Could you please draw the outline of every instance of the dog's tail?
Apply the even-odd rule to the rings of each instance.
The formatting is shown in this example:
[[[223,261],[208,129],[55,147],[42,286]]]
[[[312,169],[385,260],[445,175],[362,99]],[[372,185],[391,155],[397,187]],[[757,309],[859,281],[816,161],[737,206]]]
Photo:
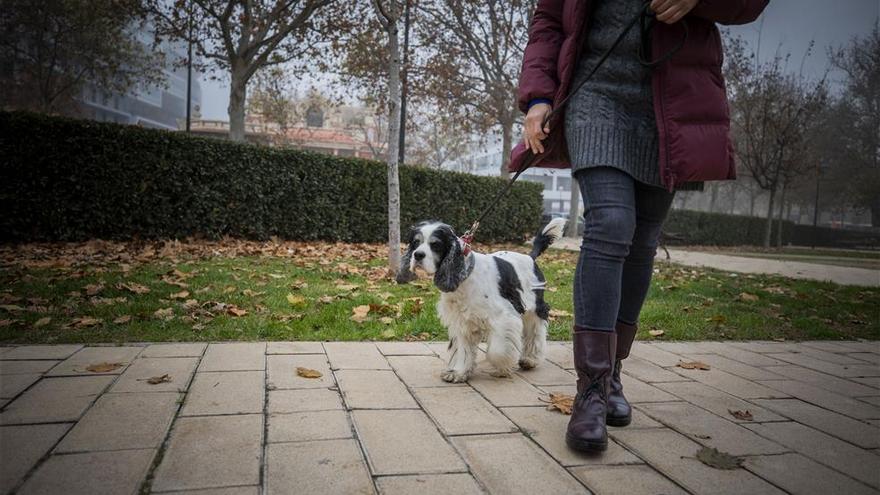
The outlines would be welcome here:
[[[551,245],[560,237],[562,236],[565,223],[564,218],[554,218],[537,234],[533,242],[533,247],[530,256],[533,260],[537,258]]]

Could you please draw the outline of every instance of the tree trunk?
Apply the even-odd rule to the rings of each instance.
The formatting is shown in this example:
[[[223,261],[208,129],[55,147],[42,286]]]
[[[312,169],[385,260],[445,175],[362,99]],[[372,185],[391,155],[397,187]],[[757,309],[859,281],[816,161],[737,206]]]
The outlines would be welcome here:
[[[870,204],[871,219],[871,223],[872,227],[880,227],[880,196],[876,197]]]
[[[711,185],[711,192],[709,208],[709,212],[715,212],[716,204],[719,193],[720,184],[716,182]]]
[[[229,139],[233,141],[245,141],[245,114],[246,92],[247,80],[243,74],[244,68],[234,67],[231,71],[230,94],[228,109],[229,119]]]
[[[785,205],[785,200],[786,192],[787,188],[784,182],[780,193],[779,210],[778,216],[777,227],[776,247],[781,249],[783,238],[783,225]]]
[[[389,39],[388,43],[389,57],[388,77],[389,99],[389,123],[387,160],[388,182],[388,230],[389,270],[395,276],[400,268],[400,204],[398,160],[399,156],[400,126],[400,51],[397,24],[396,20],[389,20],[388,29]]]
[[[568,223],[566,227],[568,237],[577,238],[578,236],[577,228],[580,210],[580,197],[578,184],[572,176],[570,183],[570,206]]]
[[[502,130],[502,157],[500,169],[500,174],[502,178],[509,178],[509,163],[512,146],[512,137],[513,119],[505,119],[505,121],[501,122]]]
[[[773,189],[768,190],[769,196],[765,230],[763,242],[763,246],[766,248],[770,247],[772,227],[773,223],[774,201],[776,192],[775,188],[771,188]]]

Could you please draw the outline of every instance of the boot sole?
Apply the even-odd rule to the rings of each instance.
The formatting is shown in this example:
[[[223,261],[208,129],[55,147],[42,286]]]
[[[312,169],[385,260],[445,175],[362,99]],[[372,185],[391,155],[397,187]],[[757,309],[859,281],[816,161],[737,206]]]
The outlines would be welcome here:
[[[584,452],[601,452],[607,450],[607,441],[603,442],[592,442],[572,437],[566,432],[566,444],[571,448],[577,451]]]
[[[631,415],[624,417],[617,418],[611,417],[606,417],[606,424],[610,426],[619,427],[623,427],[628,426],[631,422]]]

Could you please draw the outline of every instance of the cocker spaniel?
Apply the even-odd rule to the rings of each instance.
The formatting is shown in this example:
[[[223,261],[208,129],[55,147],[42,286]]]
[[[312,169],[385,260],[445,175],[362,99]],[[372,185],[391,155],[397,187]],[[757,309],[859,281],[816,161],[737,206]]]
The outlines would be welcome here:
[[[494,368],[493,376],[509,377],[517,363],[521,369],[532,369],[543,361],[550,308],[544,300],[545,279],[535,260],[563,233],[564,219],[552,219],[535,237],[530,255],[506,251],[485,254],[465,251],[461,241],[450,226],[439,222],[423,222],[411,227],[407,240],[408,244],[397,278],[397,283],[405,283],[415,278],[414,269],[420,268],[433,277],[434,283],[441,293],[437,308],[441,322],[447,327],[449,338],[449,363],[441,377],[446,382],[466,382],[474,369],[479,344],[485,336],[487,343],[487,359]]]

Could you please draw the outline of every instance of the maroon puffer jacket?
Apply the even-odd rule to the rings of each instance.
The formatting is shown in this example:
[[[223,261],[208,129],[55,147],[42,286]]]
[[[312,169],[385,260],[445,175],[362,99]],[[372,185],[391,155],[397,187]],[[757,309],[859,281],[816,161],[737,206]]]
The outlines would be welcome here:
[[[701,0],[686,18],[689,34],[686,44],[670,60],[653,69],[653,100],[660,146],[659,153],[660,176],[665,186],[672,190],[677,183],[692,181],[734,179],[735,174],[727,98],[721,70],[723,59],[721,39],[715,23],[742,24],[755,20],[770,0]],[[531,25],[519,82],[518,105],[526,113],[529,101],[536,98],[546,98],[558,103],[567,95],[584,40],[592,0],[539,0]],[[539,156],[534,166],[554,168],[570,168],[563,126],[564,119],[561,111],[550,123],[551,132],[545,141],[545,152]],[[683,31],[679,23],[671,25],[656,22],[652,37],[653,58],[657,59],[680,43]],[[510,171],[519,171],[529,153],[521,142],[512,150]]]

